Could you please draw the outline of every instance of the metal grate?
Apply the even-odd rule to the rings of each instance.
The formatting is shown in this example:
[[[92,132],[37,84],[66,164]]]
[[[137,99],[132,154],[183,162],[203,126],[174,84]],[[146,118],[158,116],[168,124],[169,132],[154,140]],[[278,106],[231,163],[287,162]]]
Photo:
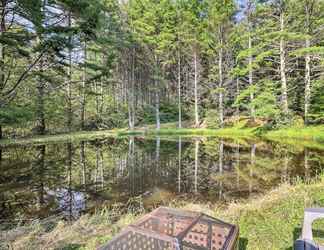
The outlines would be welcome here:
[[[168,208],[161,207],[146,215],[135,223],[129,226],[106,245],[100,248],[102,250],[155,250],[213,250],[234,249],[237,247],[238,231],[238,227],[221,221],[201,213],[192,212]]]

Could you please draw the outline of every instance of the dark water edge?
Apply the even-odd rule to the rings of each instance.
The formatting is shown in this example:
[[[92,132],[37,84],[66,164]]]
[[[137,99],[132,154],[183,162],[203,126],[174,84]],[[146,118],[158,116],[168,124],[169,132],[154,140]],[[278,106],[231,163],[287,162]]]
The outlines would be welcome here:
[[[48,218],[52,216],[60,216],[68,220],[73,220],[86,213],[90,213],[99,208],[117,205],[132,207],[140,206],[150,208],[175,200],[181,200],[217,203],[224,203],[240,199],[245,199],[265,192],[285,182],[294,182],[297,178],[309,182],[322,172],[324,164],[324,150],[305,147],[303,144],[287,144],[253,139],[249,140],[238,139],[238,140],[209,137],[186,138],[177,137],[135,137],[113,138],[77,142],[34,145],[8,146],[0,148],[0,221],[1,229],[19,222]]]

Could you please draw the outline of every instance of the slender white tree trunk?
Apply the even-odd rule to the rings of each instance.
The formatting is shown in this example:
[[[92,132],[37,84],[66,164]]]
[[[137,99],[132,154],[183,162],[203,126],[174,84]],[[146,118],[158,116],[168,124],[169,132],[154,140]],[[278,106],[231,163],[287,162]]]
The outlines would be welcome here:
[[[45,85],[44,80],[42,74],[44,70],[44,60],[45,59],[41,58],[38,65],[38,69],[40,73],[38,77],[36,87],[37,91],[36,112],[36,127],[37,133],[42,135],[45,134],[46,127],[45,120],[45,99],[44,101],[45,95]],[[39,33],[37,34],[36,43],[40,44],[42,40],[42,35],[43,34]],[[43,11],[44,9],[46,4],[46,0],[43,0],[41,10]],[[43,18],[42,23],[42,25],[45,21]]]
[[[222,139],[219,144],[219,174],[222,175],[223,173],[223,168],[224,152],[224,142]],[[219,187],[219,199],[222,199],[223,193],[223,183],[221,179],[220,178]]]
[[[311,94],[311,58],[309,53],[307,53],[305,57],[305,101],[304,114],[304,118],[306,125],[309,121],[309,113]],[[308,36],[310,32],[310,28],[309,11],[310,11],[308,6],[306,6],[306,26],[307,34]],[[307,37],[305,43],[305,45],[306,49],[310,47],[311,45],[310,39],[311,38]]]
[[[160,93],[159,84],[157,78],[159,79],[158,69],[159,71],[158,64],[158,60],[156,57],[156,63],[155,67],[156,67],[154,74],[155,99],[156,118],[156,129],[159,130],[160,130]]]
[[[182,116],[181,99],[181,59],[180,50],[178,53],[178,114],[178,128],[182,128]]]
[[[160,130],[160,106],[159,108],[160,104],[159,92],[158,87],[159,89],[157,81],[155,79],[155,86],[156,90],[154,91],[156,91],[155,96],[156,99],[155,100],[156,116],[156,129],[159,130]]]
[[[198,127],[199,127],[199,118],[198,101],[198,78],[197,59],[198,61],[197,55],[197,51],[195,48],[194,55],[194,90],[195,110],[195,126]]]
[[[127,97],[128,115],[129,129],[133,130],[134,128],[132,116],[132,107],[133,103],[132,98],[132,86],[131,88],[132,83],[130,71],[128,67],[127,66],[126,73],[127,86]]]
[[[239,79],[237,76],[236,83],[236,96],[237,98],[240,94],[240,84]],[[240,110],[238,105],[236,108],[236,116],[238,116],[239,118],[240,114]]]
[[[154,180],[154,184],[157,185],[158,181],[158,176],[157,176],[159,172],[160,164],[160,151],[161,139],[162,138],[158,137],[156,139],[156,144],[155,161],[156,164],[155,165],[156,167],[154,177],[155,177]]]
[[[82,168],[82,184],[84,187],[84,192],[86,189],[86,167],[85,150],[85,142],[81,142],[80,145],[80,164]]]
[[[135,52],[133,48],[131,55],[131,71],[130,76],[128,73],[128,91],[127,89],[128,95],[128,103],[129,121],[129,127],[132,131],[134,129],[135,125]]]
[[[135,108],[135,50],[133,47],[132,54],[132,77],[131,75],[132,83],[132,116],[131,116],[133,128],[134,130],[135,124],[135,111],[136,113]]]
[[[46,127],[45,120],[45,109],[44,111],[45,105],[45,85],[44,80],[42,74],[43,73],[44,61],[42,58],[39,63],[38,68],[40,75],[38,76],[36,88],[37,90],[36,112],[36,127],[37,133],[42,135],[45,134]],[[41,39],[38,39],[38,44],[40,40]]]
[[[195,143],[195,161],[194,178],[194,190],[196,194],[198,191],[198,173],[199,157],[199,140],[196,140]]]
[[[222,91],[223,85],[223,45],[222,30],[220,26],[219,30],[220,42],[220,46],[218,59],[219,77],[219,118],[220,126],[223,127],[224,121],[224,116],[223,97],[223,89]]]
[[[281,36],[280,41],[280,65],[281,85],[281,95],[282,107],[283,113],[287,115],[289,111],[288,108],[288,99],[287,88],[286,69],[286,54],[285,41],[283,37],[284,36]],[[284,13],[285,12],[281,11],[280,18],[280,29],[283,34],[285,27],[285,22]]]
[[[311,95],[311,79],[310,74],[311,70],[310,61],[311,61],[310,56],[308,53],[305,58],[305,103],[304,118],[306,123],[308,123],[309,111]],[[310,45],[310,41],[308,38],[306,41],[306,47],[307,49]]]
[[[86,90],[87,72],[87,68],[85,64],[83,70],[82,82],[81,91],[80,105],[81,115],[80,113],[81,119],[81,129],[84,129],[85,127],[85,122],[86,104]],[[84,45],[84,63],[86,63],[87,59],[87,44],[85,40]]]
[[[104,160],[103,151],[101,147],[100,150],[100,169],[101,183],[101,187],[103,190],[104,186]]]
[[[178,146],[178,191],[180,194],[181,190],[181,170],[182,154],[182,142],[181,137],[179,137]]]
[[[252,60],[252,51],[251,53],[252,47],[251,29],[249,26],[249,34],[248,41],[249,55],[248,59],[249,69],[249,86],[252,86],[253,84],[253,77]],[[253,105],[251,105],[251,108],[250,113],[253,120],[255,119],[255,111]],[[252,103],[254,99],[254,94],[253,90],[250,94],[250,102]]]
[[[2,43],[0,43],[0,89],[4,89],[5,73],[4,74],[5,69],[4,67],[5,61],[5,52],[4,47]],[[0,24],[0,35],[2,38],[2,35],[5,31],[6,30],[5,21],[5,15],[6,5],[6,1],[2,1],[1,17]],[[2,126],[0,123],[0,138],[1,140],[3,135],[2,132]]]
[[[72,51],[71,47],[69,48],[68,57],[68,62],[69,60],[67,83],[67,100],[68,104],[67,111],[67,126],[70,133],[72,129],[73,116],[72,107],[72,90],[71,86],[72,82]],[[71,28],[72,24],[71,10],[70,12],[69,10],[68,17],[68,27]],[[69,40],[70,46],[71,46],[72,41],[72,37],[70,35]]]

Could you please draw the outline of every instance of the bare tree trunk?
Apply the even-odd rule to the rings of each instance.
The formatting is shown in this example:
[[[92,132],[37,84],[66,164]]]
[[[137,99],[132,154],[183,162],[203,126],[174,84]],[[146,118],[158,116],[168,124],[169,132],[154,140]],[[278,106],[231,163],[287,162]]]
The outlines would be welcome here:
[[[5,73],[4,74],[5,53],[5,49],[3,43],[0,43],[0,90],[4,87]],[[0,31],[0,36],[2,36],[6,29],[5,17],[6,7],[7,2],[3,0],[1,2],[1,9]]]
[[[69,39],[70,47],[69,46],[68,59],[69,63],[68,70],[67,89],[67,105],[68,103],[67,112],[67,126],[70,133],[72,129],[72,121],[73,117],[72,106],[72,91],[71,87],[72,81],[72,50],[71,48],[72,38],[70,35]],[[69,11],[68,18],[68,26],[70,29],[72,24],[71,15],[71,11]]]
[[[131,77],[132,83],[131,89],[132,87],[132,116],[131,116],[133,128],[134,130],[135,124],[135,111],[136,113],[135,104],[136,106],[135,97],[135,50],[133,47],[132,54],[132,73]]]
[[[194,189],[195,193],[198,193],[198,174],[199,158],[199,142],[198,138],[195,142],[195,161],[194,178]]]
[[[98,179],[100,166],[100,148],[98,142],[96,142],[96,147],[95,145],[96,151],[96,162],[95,177],[95,188],[97,192],[97,186],[99,183]]]
[[[219,174],[221,175],[223,174],[223,170],[224,164],[223,165],[224,155],[224,142],[222,139],[219,144]],[[223,183],[220,177],[219,188],[219,199],[222,199],[223,193]]]
[[[159,93],[158,89],[157,89],[156,90],[156,129],[159,130],[160,128],[160,113],[159,108],[160,110],[159,104],[160,106],[159,101],[160,103],[159,97]],[[158,87],[158,86],[157,82],[155,82],[156,88],[159,88]]]
[[[182,128],[182,116],[181,99],[181,58],[180,51],[178,51],[178,128]]]
[[[129,128],[130,130],[134,130],[134,126],[132,118],[132,111],[130,105],[131,105],[129,102],[128,107],[128,116]]]
[[[236,96],[237,98],[240,94],[240,86],[239,79],[237,76],[236,83]],[[240,116],[240,112],[239,105],[237,105],[236,110],[236,116]]]
[[[69,203],[69,220],[72,221],[74,217],[73,214],[73,200],[72,183],[72,143],[68,143],[67,146],[67,160],[68,178],[68,185]]]
[[[38,65],[39,72],[39,76],[38,76],[36,88],[37,90],[36,113],[36,128],[37,134],[41,135],[45,134],[46,127],[45,122],[44,99],[44,90],[45,86],[43,76],[44,59],[42,58],[41,58]],[[36,40],[37,44],[40,44],[42,40],[42,34],[38,32]],[[42,6],[41,10],[43,11],[45,7],[46,1],[47,0],[43,0],[42,2]],[[44,20],[42,20],[43,24]]]
[[[223,98],[223,89],[222,91],[223,85],[223,42],[222,31],[222,27],[219,27],[220,45],[218,60],[219,79],[219,118],[220,126],[223,127],[224,121],[224,115]]]
[[[38,78],[37,87],[36,85],[37,91],[37,95],[36,114],[36,128],[37,134],[42,135],[46,134],[45,133],[46,128],[45,121],[44,101],[44,83],[42,74],[43,72],[43,60],[41,60],[40,63],[39,67],[40,75]]]
[[[178,191],[180,194],[181,190],[181,170],[182,154],[182,142],[181,137],[179,137],[178,146]]]
[[[130,69],[131,73],[127,75],[129,76],[126,78],[128,79],[128,83],[129,87],[127,92],[129,93],[128,102],[128,111],[129,127],[132,131],[134,129],[135,123],[135,80],[135,54],[134,50],[132,50],[131,57],[131,64]]]
[[[85,143],[83,140],[80,144],[80,164],[82,168],[82,184],[84,187],[84,191],[86,191],[86,167],[85,150]]]
[[[194,56],[194,90],[195,112],[195,127],[199,127],[199,119],[198,102],[198,77],[197,60],[197,50],[195,47]]]
[[[253,77],[252,60],[252,52],[251,54],[252,44],[251,32],[250,23],[249,25],[249,34],[248,41],[249,55],[248,59],[249,67],[249,86],[252,86],[253,84]],[[251,105],[251,108],[250,113],[253,120],[255,119],[255,111],[253,105]],[[252,103],[254,99],[254,94],[253,90],[250,94],[250,102]]]
[[[130,71],[129,67],[126,67],[126,72],[125,70],[126,77],[125,81],[127,81],[127,86],[129,86],[127,89],[127,98],[128,106],[127,104],[128,112],[128,119],[129,129],[133,130],[132,117],[132,97],[131,93],[130,93],[132,89],[130,86],[131,84],[129,83],[131,82],[130,77]]]
[[[82,80],[81,93],[80,105],[81,111],[80,117],[81,119],[81,128],[82,130],[85,129],[85,121],[86,103],[86,90],[87,72],[86,62],[87,60],[87,43],[85,40],[84,45],[84,64]]]
[[[100,179],[101,183],[101,188],[103,191],[104,187],[104,159],[102,147],[100,149],[100,175],[101,179],[100,177],[101,181]]]
[[[280,64],[281,84],[281,94],[282,108],[285,115],[287,115],[289,111],[288,108],[288,99],[287,88],[286,69],[286,54],[285,49],[286,51],[285,45],[285,41],[282,35],[281,34],[280,43]],[[281,10],[280,17],[280,30],[283,34],[285,27],[285,25],[284,10]]]
[[[156,118],[156,129],[159,130],[160,130],[160,95],[159,86],[158,82],[156,78],[157,78],[158,66],[157,59],[156,61],[156,67],[154,76],[155,92],[155,100]]]
[[[308,53],[305,58],[305,106],[304,115],[305,123],[307,124],[309,121],[309,111],[311,95],[311,79],[310,74],[311,70],[310,63],[310,56]],[[310,41],[308,38],[306,41],[306,47],[307,49],[310,45]]]
[[[41,145],[36,147],[37,151],[37,158],[35,166],[37,169],[37,171],[36,172],[39,180],[38,195],[38,208],[41,209],[45,203],[45,192],[44,179],[45,161],[46,146],[45,145]]]
[[[105,101],[104,92],[104,88],[102,80],[100,82],[100,95],[101,97],[100,102],[100,106],[99,111],[101,115],[104,109],[105,104],[104,99]]]
[[[158,137],[156,139],[156,148],[155,157],[155,161],[156,161],[158,166],[159,166],[160,156],[160,151],[161,139],[162,138]]]
[[[98,117],[100,116],[99,105],[100,100],[99,99],[98,88],[98,84],[97,80],[94,84],[95,92],[96,95],[95,100],[96,112],[96,116]]]
[[[0,45],[0,90],[4,88],[5,74],[4,72],[5,70],[4,66],[5,62],[5,51],[4,46],[1,42]],[[6,29],[5,22],[5,17],[6,1],[1,1],[1,8],[0,33],[0,37],[4,33]],[[0,139],[4,138],[3,137],[2,129],[2,125],[0,123]]]
[[[305,101],[304,114],[304,118],[306,125],[309,121],[309,111],[311,95],[311,58],[309,53],[307,53],[305,57]],[[306,24],[305,24],[307,32],[307,36],[308,34],[309,36],[310,30],[309,10],[309,6],[307,5],[305,6],[306,10]],[[311,44],[310,39],[311,38],[307,37],[305,43],[305,47],[306,49],[310,47]]]

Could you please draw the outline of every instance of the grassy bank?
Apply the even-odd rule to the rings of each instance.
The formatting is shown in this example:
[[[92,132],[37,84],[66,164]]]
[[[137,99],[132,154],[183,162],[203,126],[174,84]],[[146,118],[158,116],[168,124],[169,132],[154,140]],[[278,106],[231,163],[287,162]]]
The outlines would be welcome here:
[[[268,132],[263,136],[269,139],[275,138],[279,138],[296,139],[311,140],[315,141],[322,142],[324,143],[324,125],[321,125],[317,126],[313,126],[298,128],[289,128],[271,131]]]
[[[76,141],[89,140],[100,139],[109,137],[118,136],[119,132],[123,131],[122,129],[118,130],[114,130],[97,131],[89,132],[77,132],[66,134],[50,135],[36,136],[29,138],[6,139],[4,139],[0,140],[0,146],[22,145],[31,144],[55,143],[58,142],[72,142]]]
[[[283,184],[283,185],[261,197],[254,198],[246,202],[233,203],[226,207],[220,207],[215,204],[197,204],[175,201],[170,202],[170,206],[193,210],[200,211],[236,224],[240,225],[240,249],[249,249],[253,250],[264,249],[292,249],[293,242],[300,234],[304,208],[311,206],[324,206],[324,179],[323,177],[310,184],[298,183],[294,185]],[[36,223],[32,225],[16,229],[5,234],[0,234],[0,240],[3,244],[10,245],[14,249],[94,249],[101,244],[106,242],[124,227],[135,220],[140,215],[135,215],[131,213],[121,216],[118,208],[111,210],[98,212],[94,215],[90,216],[84,216],[80,219],[71,225],[61,221],[50,224],[49,228],[46,223]],[[317,240],[323,236],[323,221],[314,224]]]
[[[176,129],[170,128],[163,128],[159,130],[144,130],[124,131],[119,133],[119,135],[139,135],[137,134],[146,135],[151,135],[170,136],[174,135],[175,136],[209,136],[230,137],[234,137],[249,138],[257,136],[253,133],[254,129],[238,129],[234,128],[214,129],[210,129],[188,128]]]
[[[160,130],[156,130],[153,125],[136,128],[135,130],[121,129],[108,130],[91,132],[77,132],[68,134],[52,135],[36,136],[31,138],[7,139],[0,140],[0,146],[34,144],[51,143],[100,139],[110,137],[119,137],[133,135],[138,135],[142,136],[146,135],[150,136],[154,136],[158,135],[163,136],[215,136],[227,138],[255,138],[264,139],[282,142],[287,141],[286,142],[300,140],[306,141],[306,144],[314,146],[316,148],[323,148],[324,140],[324,125],[293,128],[286,128],[270,131],[260,132],[257,127],[252,128],[246,127],[244,123],[241,123],[231,127],[220,129],[185,128],[179,129],[176,127],[176,123],[167,123],[162,125]]]

